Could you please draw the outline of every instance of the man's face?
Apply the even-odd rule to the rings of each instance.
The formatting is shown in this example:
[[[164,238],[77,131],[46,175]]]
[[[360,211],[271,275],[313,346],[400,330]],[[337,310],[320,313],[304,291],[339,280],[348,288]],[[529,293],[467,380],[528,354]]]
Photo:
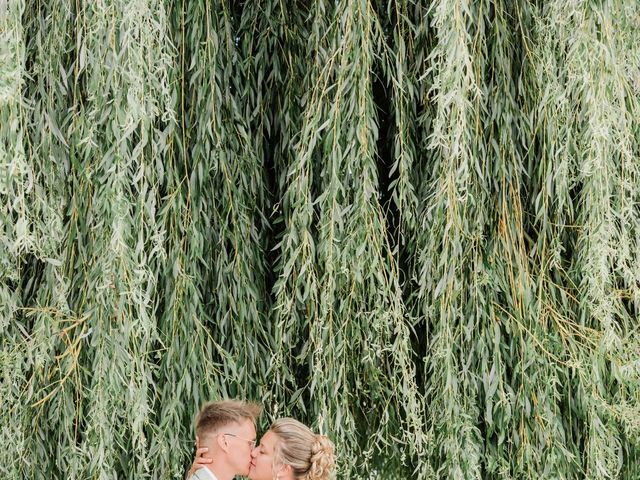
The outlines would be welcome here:
[[[251,452],[255,444],[256,438],[256,432],[254,424],[249,420],[244,420],[238,423],[233,423],[223,428],[222,434],[224,435],[224,440],[229,447],[227,451],[229,463],[234,469],[237,475],[241,475],[246,476],[249,472],[251,461]]]

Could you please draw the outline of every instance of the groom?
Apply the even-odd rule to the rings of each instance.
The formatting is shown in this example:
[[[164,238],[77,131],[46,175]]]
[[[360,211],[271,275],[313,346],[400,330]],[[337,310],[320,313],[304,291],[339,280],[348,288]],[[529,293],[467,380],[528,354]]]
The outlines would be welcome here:
[[[260,405],[248,402],[232,400],[207,403],[198,414],[196,421],[197,456],[206,451],[207,457],[211,459],[210,464],[194,471],[192,467],[187,477],[193,480],[232,480],[235,475],[241,475],[246,476],[249,472],[251,460],[251,452],[256,443],[256,421],[262,410]]]

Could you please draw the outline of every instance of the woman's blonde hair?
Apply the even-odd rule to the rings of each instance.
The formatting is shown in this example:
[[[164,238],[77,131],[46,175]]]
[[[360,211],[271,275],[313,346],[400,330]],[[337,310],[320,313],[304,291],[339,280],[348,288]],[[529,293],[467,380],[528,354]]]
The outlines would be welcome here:
[[[275,461],[288,465],[292,468],[294,476],[297,480],[324,480],[329,479],[335,466],[334,451],[334,445],[326,436],[314,434],[307,426],[292,418],[282,418],[275,421],[270,429],[278,438]]]

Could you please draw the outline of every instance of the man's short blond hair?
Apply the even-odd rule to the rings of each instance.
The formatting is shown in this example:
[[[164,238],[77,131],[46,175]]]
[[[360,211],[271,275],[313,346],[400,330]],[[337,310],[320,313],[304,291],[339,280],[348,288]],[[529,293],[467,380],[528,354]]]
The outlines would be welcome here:
[[[241,422],[245,420],[250,420],[255,425],[257,420],[263,408],[257,403],[234,400],[224,400],[222,401],[210,402],[204,405],[198,414],[196,420],[196,434],[201,438],[205,435],[215,433],[222,428],[232,423]]]

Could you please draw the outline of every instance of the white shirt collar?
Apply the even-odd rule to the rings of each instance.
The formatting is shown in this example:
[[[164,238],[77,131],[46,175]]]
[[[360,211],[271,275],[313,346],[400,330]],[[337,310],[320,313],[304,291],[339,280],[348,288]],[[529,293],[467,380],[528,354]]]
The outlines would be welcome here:
[[[203,466],[203,467],[195,471],[191,478],[191,480],[218,480],[216,476],[205,466]]]

